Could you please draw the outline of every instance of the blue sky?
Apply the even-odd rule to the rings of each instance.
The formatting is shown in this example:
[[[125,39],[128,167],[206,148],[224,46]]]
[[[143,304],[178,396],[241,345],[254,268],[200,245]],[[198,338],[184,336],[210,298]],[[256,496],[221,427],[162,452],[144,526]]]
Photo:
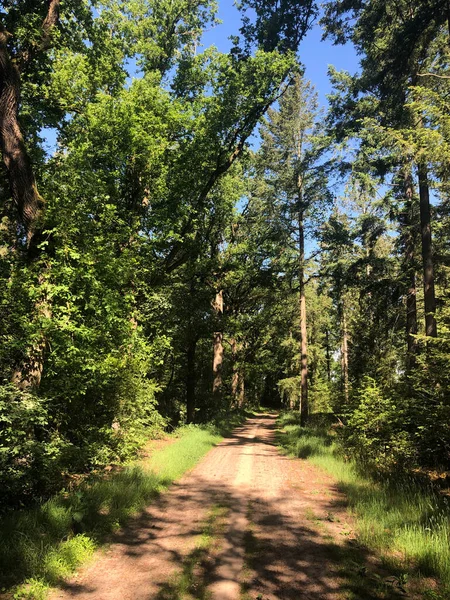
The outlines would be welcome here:
[[[319,100],[322,107],[327,105],[326,96],[331,90],[327,74],[328,66],[333,65],[339,70],[346,70],[353,74],[358,70],[358,58],[352,45],[338,46],[333,46],[330,41],[321,41],[322,33],[321,27],[316,23],[303,41],[300,50],[300,58],[306,69],[305,75],[314,85],[319,95]],[[228,37],[238,34],[240,24],[240,15],[234,4],[234,0],[219,0],[219,10],[218,17],[223,23],[205,33],[203,42],[205,46],[215,45],[222,52],[228,51],[231,45]]]
[[[300,58],[305,67],[305,75],[314,85],[318,93],[320,105],[325,109],[327,105],[326,96],[331,90],[327,72],[329,65],[333,65],[339,70],[346,70],[354,74],[358,68],[358,58],[352,45],[338,46],[333,46],[330,41],[321,41],[322,33],[321,27],[316,23],[303,41],[300,48]],[[234,0],[219,0],[219,7],[218,18],[223,22],[204,34],[203,43],[204,48],[213,45],[217,47],[219,51],[226,52],[231,48],[230,36],[238,34],[241,21],[240,14],[234,5]],[[42,132],[46,142],[47,152],[52,153],[56,147],[56,132],[50,129],[46,129]],[[254,147],[258,145],[258,135],[256,131],[251,140]]]

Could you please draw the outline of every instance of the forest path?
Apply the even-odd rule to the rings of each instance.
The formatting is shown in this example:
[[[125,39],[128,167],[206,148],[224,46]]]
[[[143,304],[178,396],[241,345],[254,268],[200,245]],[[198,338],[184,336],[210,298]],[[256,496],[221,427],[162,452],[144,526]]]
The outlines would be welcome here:
[[[251,418],[205,456],[199,464],[142,514],[115,535],[107,550],[98,553],[95,560],[63,587],[52,594],[53,600],[179,600],[183,599],[240,600],[262,599],[267,600],[338,600],[349,587],[342,574],[342,549],[347,546],[351,533],[343,499],[330,477],[307,462],[282,456],[275,445],[276,415],[262,415]]]

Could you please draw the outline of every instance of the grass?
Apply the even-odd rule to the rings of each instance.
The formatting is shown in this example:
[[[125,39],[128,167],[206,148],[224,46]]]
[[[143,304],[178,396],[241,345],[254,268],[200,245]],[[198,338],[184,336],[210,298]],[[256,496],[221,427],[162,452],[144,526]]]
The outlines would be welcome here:
[[[383,554],[386,562],[412,575],[437,578],[444,588],[444,594],[450,593],[450,508],[448,500],[431,487],[425,487],[411,478],[394,478],[379,482],[361,474],[356,464],[343,460],[336,437],[319,428],[301,428],[296,415],[286,413],[280,417],[279,424],[283,432],[279,436],[279,444],[288,454],[309,460],[335,477],[341,490],[347,496],[350,508],[355,515],[359,541],[367,547]],[[436,600],[442,596],[437,593],[433,596]]]
[[[221,437],[216,430],[190,426],[175,432],[176,441],[154,452],[148,460],[137,462],[104,478],[85,482],[75,492],[59,494],[33,509],[13,512],[4,516],[0,522],[0,589],[12,591],[15,600],[24,599],[41,600],[46,597],[49,587],[59,583],[90,558],[97,547],[132,516],[140,511],[186,471],[194,466],[211,447],[220,441]]]

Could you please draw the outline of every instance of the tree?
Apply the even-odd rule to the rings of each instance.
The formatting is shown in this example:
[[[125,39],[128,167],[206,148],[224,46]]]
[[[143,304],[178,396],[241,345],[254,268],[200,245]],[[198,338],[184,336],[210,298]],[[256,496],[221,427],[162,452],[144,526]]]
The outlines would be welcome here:
[[[286,230],[284,244],[289,245],[296,244],[296,266],[288,265],[290,269],[294,268],[298,282],[301,335],[301,367],[300,371],[301,383],[301,399],[300,410],[304,424],[308,415],[308,361],[307,338],[307,317],[305,283],[306,276],[305,237],[305,218],[313,216],[320,203],[324,203],[328,197],[326,173],[326,165],[320,162],[324,152],[325,141],[315,130],[315,120],[317,116],[317,99],[310,84],[298,75],[280,101],[278,111],[274,109],[269,110],[268,118],[261,131],[262,138],[261,153],[261,176],[265,178],[274,204],[284,222]]]
[[[448,6],[443,1],[433,2],[427,9],[408,0],[387,3],[374,0],[368,2],[349,2],[327,3],[323,21],[329,34],[338,43],[351,39],[362,55],[361,65],[363,70],[361,76],[353,80],[353,94],[354,100],[360,94],[375,94],[378,100],[377,112],[374,121],[376,127],[390,128],[397,132],[404,127],[417,129],[419,137],[423,121],[414,117],[405,105],[408,99],[410,86],[417,85],[420,70],[426,60],[428,46],[435,37],[448,12]],[[428,158],[419,150],[412,159],[417,169],[419,189],[422,242],[423,275],[426,334],[431,337],[437,337],[437,327],[435,318],[436,304],[434,285],[434,270],[431,240],[431,218],[429,192],[429,175]],[[403,153],[402,168],[407,178],[412,176],[411,155]],[[350,27],[350,19],[355,19],[354,25]],[[383,38],[383,45],[377,42]]]

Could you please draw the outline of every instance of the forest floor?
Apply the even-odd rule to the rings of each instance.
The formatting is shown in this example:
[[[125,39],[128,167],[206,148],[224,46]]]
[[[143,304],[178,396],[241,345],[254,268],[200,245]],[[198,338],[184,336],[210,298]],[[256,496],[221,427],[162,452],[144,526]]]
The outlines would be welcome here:
[[[155,600],[207,599],[216,600],[325,600],[397,598],[401,594],[398,575],[386,572],[377,557],[358,545],[351,518],[346,509],[346,499],[339,491],[332,477],[306,461],[282,456],[276,444],[276,415],[259,415],[251,418],[206,455],[196,467],[175,484],[153,504],[112,537],[107,548],[97,552],[92,562],[50,595],[52,600]]]

